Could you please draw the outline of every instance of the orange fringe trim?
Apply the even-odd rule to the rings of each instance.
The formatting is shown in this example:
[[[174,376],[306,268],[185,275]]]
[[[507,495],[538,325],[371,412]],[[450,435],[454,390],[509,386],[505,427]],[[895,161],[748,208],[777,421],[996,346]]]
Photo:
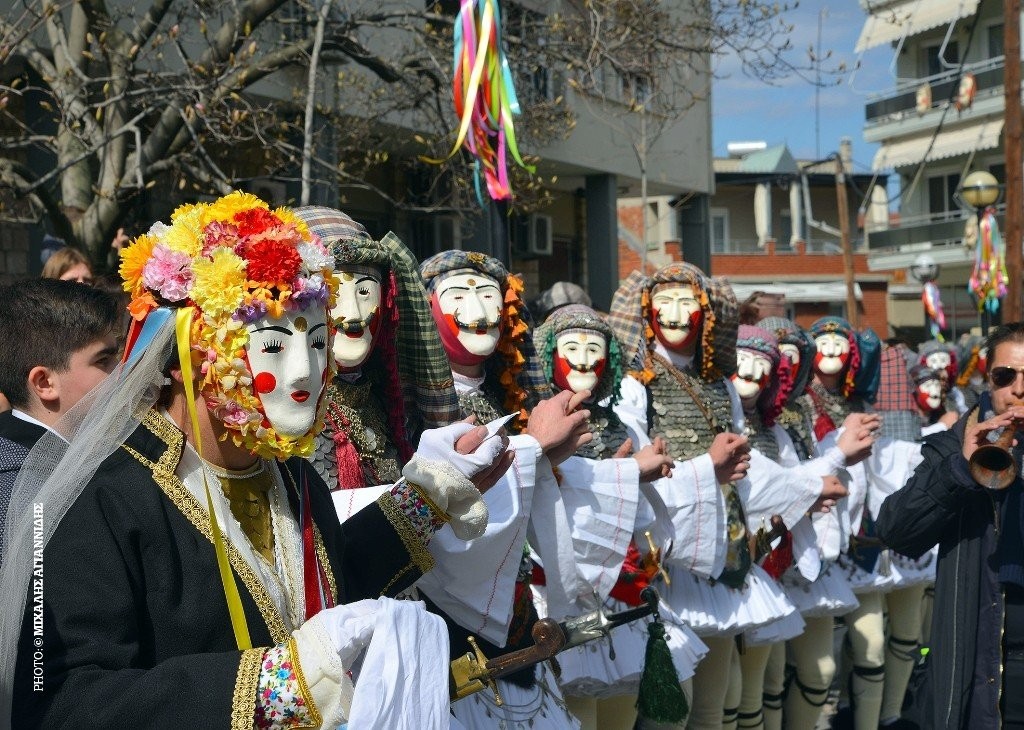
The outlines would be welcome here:
[[[524,289],[523,281],[516,275],[510,274],[507,280],[501,326],[502,333],[496,349],[501,353],[507,363],[500,376],[500,382],[506,395],[504,405],[507,413],[519,413],[514,420],[517,432],[525,432],[528,419],[528,415],[524,407],[527,395],[519,383],[518,378],[526,362],[520,347],[528,331],[528,326],[521,316],[525,306],[520,296]]]

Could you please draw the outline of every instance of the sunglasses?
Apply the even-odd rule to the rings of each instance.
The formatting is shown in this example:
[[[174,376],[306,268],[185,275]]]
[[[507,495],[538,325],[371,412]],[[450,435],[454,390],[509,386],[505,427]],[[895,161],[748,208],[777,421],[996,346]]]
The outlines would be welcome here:
[[[1014,383],[1016,380],[1018,373],[1024,373],[1024,367],[1018,368],[1007,366],[1000,366],[991,369],[989,373],[990,380],[995,387],[999,388],[1006,387]]]

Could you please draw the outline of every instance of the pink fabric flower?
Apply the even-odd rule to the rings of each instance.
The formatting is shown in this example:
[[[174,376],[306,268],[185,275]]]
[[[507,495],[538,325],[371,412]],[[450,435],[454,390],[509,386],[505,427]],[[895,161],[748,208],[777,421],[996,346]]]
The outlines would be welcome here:
[[[204,241],[202,251],[203,256],[210,256],[214,249],[220,246],[228,247],[237,253],[242,243],[237,226],[230,224],[225,224],[218,221],[214,221],[207,225],[203,232]]]
[[[157,245],[154,249],[150,259],[143,268],[142,280],[145,287],[156,292],[167,301],[178,302],[187,298],[189,289],[193,280],[193,275],[190,265],[191,258],[185,253],[173,251],[162,245]]]
[[[226,426],[241,427],[249,421],[249,413],[244,409],[235,401],[228,401],[217,409],[216,415]]]

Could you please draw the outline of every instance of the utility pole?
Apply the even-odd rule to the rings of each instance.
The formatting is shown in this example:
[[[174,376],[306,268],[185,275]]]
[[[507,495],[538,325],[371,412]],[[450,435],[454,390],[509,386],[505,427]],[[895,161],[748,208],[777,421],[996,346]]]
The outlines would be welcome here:
[[[837,206],[840,228],[844,275],[846,287],[846,302],[847,318],[855,331],[859,329],[859,316],[857,307],[852,246],[850,238],[850,224],[846,181],[843,158],[841,152],[835,155],[836,171]]]
[[[1003,322],[1017,322],[1022,320],[1022,240],[1022,216],[1024,212],[1024,188],[1021,145],[1022,140],[1021,76],[1020,0],[1004,0],[1004,103],[1005,107],[1004,142],[1006,208],[1005,221],[1005,260],[1009,276],[1008,291],[1004,302]]]

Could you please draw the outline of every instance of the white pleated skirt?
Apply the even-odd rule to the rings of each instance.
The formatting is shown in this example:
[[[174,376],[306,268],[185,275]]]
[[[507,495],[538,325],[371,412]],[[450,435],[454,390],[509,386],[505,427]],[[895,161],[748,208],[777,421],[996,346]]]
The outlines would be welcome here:
[[[840,555],[836,564],[843,574],[855,594],[878,592],[886,593],[896,587],[896,574],[892,568],[891,551],[890,552],[890,568],[887,574],[879,573],[878,564],[882,558],[880,554],[875,568],[871,573],[864,570],[845,554]]]
[[[537,681],[531,689],[525,689],[499,679],[497,685],[504,703],[499,707],[496,703],[493,693],[487,689],[453,703],[451,712],[466,730],[493,730],[500,728],[507,730],[579,730],[579,721],[566,708],[560,690],[548,663],[537,664]]]
[[[602,698],[637,693],[644,664],[650,618],[645,618],[617,627],[611,631],[610,636],[559,653],[556,658],[561,669],[559,684],[564,695]],[[659,612],[666,629],[666,639],[680,682],[693,676],[696,666],[709,650],[706,646],[663,602]],[[540,616],[546,616],[546,595],[544,586],[532,586],[535,605]],[[605,612],[614,613],[632,608],[623,602],[609,598],[604,604]]]
[[[775,622],[797,611],[776,582],[755,564],[746,577],[746,585],[740,589],[732,589],[719,582],[711,582],[672,565],[666,566],[672,582],[670,586],[661,586],[664,600],[675,614],[699,636],[704,637],[734,635]]]
[[[745,634],[745,643],[750,646],[761,646],[789,640],[803,633],[806,626],[801,613],[797,610],[792,612],[783,618],[756,629],[749,630]]]
[[[894,581],[894,589],[905,588],[924,583],[933,583],[935,579],[937,558],[937,546],[916,560],[896,553],[892,553],[892,569]]]
[[[788,598],[805,618],[817,618],[831,616],[842,616],[858,607],[860,603],[845,576],[845,572],[834,563],[824,565],[815,582],[809,582],[795,569],[790,569],[782,578],[782,585]]]

